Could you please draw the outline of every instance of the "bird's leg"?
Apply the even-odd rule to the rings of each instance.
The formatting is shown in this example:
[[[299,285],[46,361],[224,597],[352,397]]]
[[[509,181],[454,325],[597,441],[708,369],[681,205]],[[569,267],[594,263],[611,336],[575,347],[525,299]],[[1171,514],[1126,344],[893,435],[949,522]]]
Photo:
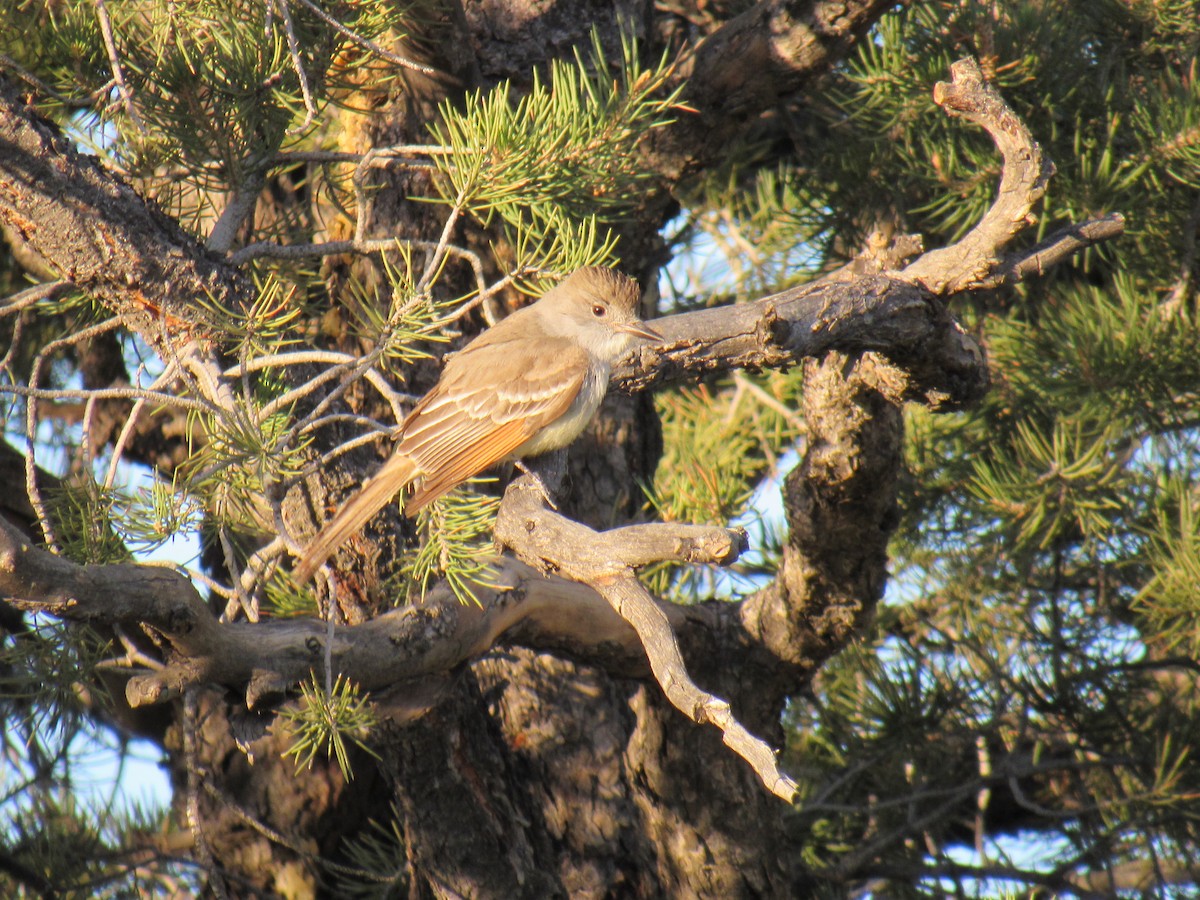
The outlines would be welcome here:
[[[550,508],[557,512],[558,507],[551,497],[548,489],[538,472],[530,468],[521,460],[517,459],[513,463],[522,473],[532,479],[534,485],[545,501]]]
[[[535,487],[551,509],[558,511],[558,507],[552,498],[551,490],[559,487],[565,475],[566,450],[557,450],[546,454],[536,457],[536,469],[520,460],[514,461],[517,468],[531,479]]]

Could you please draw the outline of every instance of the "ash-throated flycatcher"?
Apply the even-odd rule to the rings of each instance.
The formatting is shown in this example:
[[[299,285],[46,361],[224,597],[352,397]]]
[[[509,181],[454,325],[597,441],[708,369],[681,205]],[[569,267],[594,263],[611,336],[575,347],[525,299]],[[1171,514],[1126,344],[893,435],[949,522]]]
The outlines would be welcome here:
[[[421,478],[404,512],[412,514],[469,478],[503,460],[534,456],[568,446],[587,425],[604,397],[613,367],[635,338],[661,342],[662,337],[639,320],[635,311],[640,294],[636,281],[608,268],[580,268],[534,304],[515,312],[450,356],[439,380],[404,419],[393,454],[308,545],[293,573],[298,582],[306,582],[343,541],[350,537],[406,486]]]

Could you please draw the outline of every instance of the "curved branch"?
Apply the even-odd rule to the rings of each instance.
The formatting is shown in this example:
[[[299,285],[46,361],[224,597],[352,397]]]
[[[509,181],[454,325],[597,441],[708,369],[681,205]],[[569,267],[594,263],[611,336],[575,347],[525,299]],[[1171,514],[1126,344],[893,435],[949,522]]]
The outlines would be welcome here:
[[[1004,163],[996,200],[980,222],[955,245],[926,253],[903,271],[904,276],[924,285],[935,295],[946,296],[977,286],[996,267],[1001,249],[1017,234],[1031,224],[1031,210],[1044,194],[1056,167],[1044,154],[1024,123],[1005,102],[995,87],[984,80],[981,68],[974,59],[966,58],[951,65],[952,82],[939,82],[934,89],[934,101],[950,114],[964,117],[986,130],[994,140],[1003,157]]]
[[[613,383],[624,391],[640,391],[742,369],[785,369],[835,350],[853,354],[879,350],[909,370],[913,380],[909,397],[942,406],[965,406],[978,400],[988,388],[988,376],[982,353],[971,337],[957,327],[943,305],[919,286],[889,275],[868,275],[849,281],[825,281],[801,286],[749,303],[684,313],[655,320],[655,328],[665,337],[662,345],[636,348],[614,371]]]
[[[749,732],[733,714],[728,702],[699,688],[688,673],[675,632],[664,610],[638,581],[634,571],[639,565],[666,560],[731,564],[748,546],[746,534],[740,529],[699,529],[695,526],[663,525],[628,526],[600,533],[548,510],[541,484],[527,474],[509,486],[499,512],[495,530],[496,539],[534,567],[551,568],[572,579],[592,585],[620,617],[633,627],[647,655],[654,677],[673,706],[699,724],[713,724],[721,730],[724,743],[748,762],[771,793],[789,802],[796,796],[797,784],[779,770],[775,754],[766,743]],[[549,461],[552,481],[560,479],[564,454],[558,453]]]

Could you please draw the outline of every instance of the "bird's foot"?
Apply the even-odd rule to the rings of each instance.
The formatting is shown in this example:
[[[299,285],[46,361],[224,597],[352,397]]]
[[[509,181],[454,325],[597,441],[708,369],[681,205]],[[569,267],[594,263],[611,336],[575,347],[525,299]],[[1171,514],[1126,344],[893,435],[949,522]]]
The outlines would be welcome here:
[[[557,513],[558,507],[551,497],[550,493],[542,479],[538,473],[525,465],[520,459],[514,461],[517,468],[524,474],[528,476],[533,480],[534,484],[548,506]]]

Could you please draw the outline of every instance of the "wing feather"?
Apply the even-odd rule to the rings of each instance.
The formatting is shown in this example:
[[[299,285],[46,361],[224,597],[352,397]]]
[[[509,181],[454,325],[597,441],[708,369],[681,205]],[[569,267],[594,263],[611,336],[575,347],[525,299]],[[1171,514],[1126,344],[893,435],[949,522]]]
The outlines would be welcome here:
[[[405,508],[413,513],[472,476],[510,456],[533,435],[566,413],[579,393],[590,362],[585,352],[568,341],[549,339],[541,342],[536,358],[498,344],[453,357],[437,386],[422,400],[405,421],[397,452],[412,458],[424,476]]]
[[[486,443],[476,442],[450,458],[448,464],[430,473],[415,489],[406,506],[406,512],[417,512],[426,505],[442,496],[464,481],[500,461],[523,443],[526,438],[518,421],[512,421],[492,430]]]

